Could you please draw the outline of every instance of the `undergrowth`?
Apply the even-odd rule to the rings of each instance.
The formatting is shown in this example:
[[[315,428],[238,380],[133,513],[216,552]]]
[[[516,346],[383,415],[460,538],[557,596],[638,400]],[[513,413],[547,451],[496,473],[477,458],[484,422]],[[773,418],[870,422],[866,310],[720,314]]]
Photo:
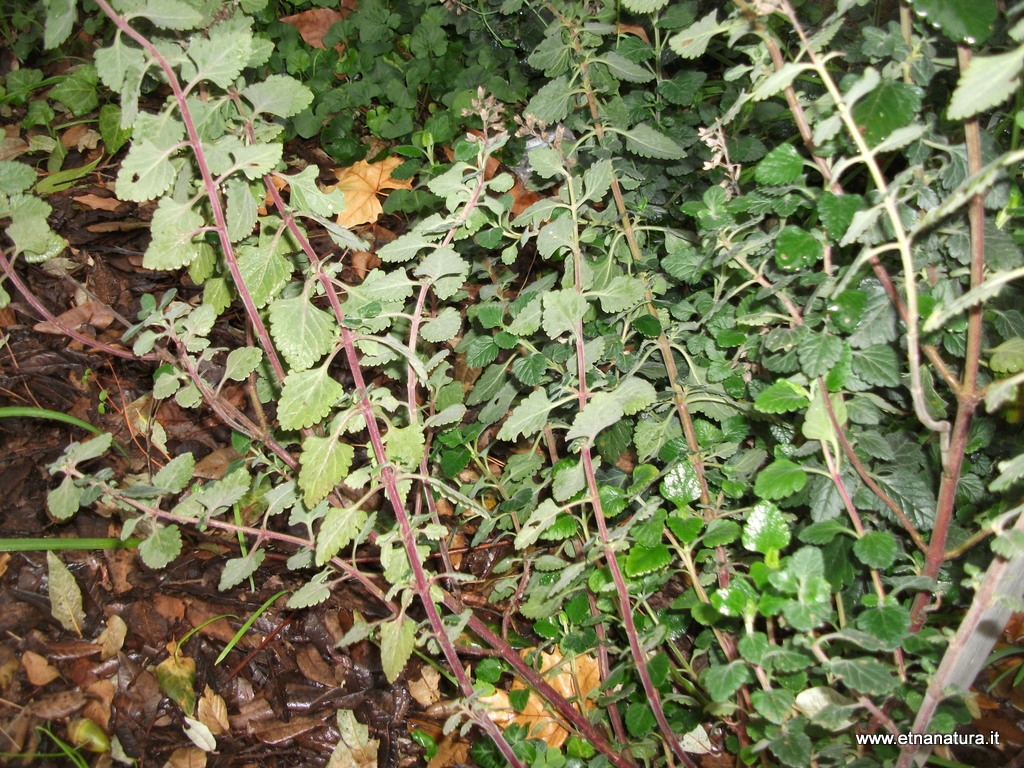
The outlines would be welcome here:
[[[948,617],[970,604],[990,565],[1018,562],[1020,384],[1024,378],[1024,324],[1016,278],[1021,277],[1019,74],[1024,57],[1020,4],[1002,12],[994,0],[897,3],[685,2],[360,2],[314,50],[278,21],[275,3],[95,2],[113,31],[72,77],[99,77],[130,140],[115,183],[120,200],[156,203],[144,267],[186,271],[196,291],[147,296],[116,354],[155,361],[154,398],[216,413],[241,456],[219,481],[196,482],[192,453],[165,457],[146,477],[121,478],[103,463],[111,436],[74,444],[56,464],[48,511],[61,521],[96,503],[119,508],[147,566],[161,569],[182,553],[184,527],[242,533],[246,546],[223,570],[221,589],[258,577],[268,541],[293,547],[288,565],[306,580],[288,605],[312,607],[342,580],[356,580],[390,615],[349,633],[378,641],[387,678],[397,680],[416,647],[445,660],[466,704],[446,728],[478,726],[490,737],[473,751],[480,765],[695,765],[713,747],[759,765],[908,765],[914,749],[857,744],[857,734],[951,731],[971,719],[962,694],[977,671]],[[339,165],[401,157],[392,176],[413,182],[384,203],[404,232],[379,248],[334,222],[346,199],[285,153],[295,138],[314,138]],[[0,214],[9,219],[2,265],[10,285],[26,291],[16,272],[62,252],[28,165],[2,162]],[[561,692],[508,639],[514,625],[563,670],[594,663],[596,681]],[[455,540],[509,545],[486,583],[476,583],[449,550]],[[506,709],[550,708],[571,737],[556,744],[531,732],[536,713],[499,728]],[[50,1],[45,44],[59,46],[81,21],[75,2]],[[493,649],[499,665],[471,673],[457,651],[464,632]],[[505,610],[505,626],[490,627],[460,597],[469,589]],[[379,262],[360,279],[345,279],[350,253],[373,249]],[[233,345],[215,346],[210,332],[230,322]],[[999,596],[981,587],[975,610],[993,611]],[[515,677],[543,703],[504,693]],[[169,450],[153,427],[153,456]]]

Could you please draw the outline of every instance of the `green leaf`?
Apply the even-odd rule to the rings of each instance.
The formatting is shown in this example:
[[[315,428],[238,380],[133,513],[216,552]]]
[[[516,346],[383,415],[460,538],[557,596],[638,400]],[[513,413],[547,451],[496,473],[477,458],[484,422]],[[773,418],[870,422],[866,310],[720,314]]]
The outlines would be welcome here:
[[[570,289],[547,291],[543,296],[543,329],[548,338],[553,340],[565,332],[572,332],[587,312],[588,306],[586,298],[577,291]]]
[[[354,457],[354,446],[340,442],[337,436],[320,437],[308,436],[302,441],[301,467],[298,477],[298,485],[303,491],[303,501],[308,508],[312,508],[329,494],[348,474]],[[323,565],[323,561],[318,560],[316,565]]]
[[[982,45],[992,33],[997,14],[997,0],[911,0],[911,6],[920,17],[943,32],[947,37],[957,43],[965,43],[969,45]]]
[[[797,492],[803,488],[807,481],[807,473],[797,464],[787,459],[782,458],[775,461],[759,472],[754,485],[754,492],[759,498],[774,500],[784,498]]]
[[[414,270],[415,275],[426,279],[433,284],[434,293],[443,301],[452,297],[456,292],[462,288],[469,270],[469,263],[464,259],[451,247],[444,247],[435,249],[423,259]]]
[[[751,700],[756,711],[763,716],[770,722],[780,725],[787,720],[793,707],[795,699],[794,694],[787,690],[779,688],[764,690],[759,690],[751,693]]]
[[[150,536],[141,542],[138,549],[144,563],[149,567],[155,569],[163,569],[180,554],[182,543],[181,534],[177,525],[156,525]]]
[[[71,466],[100,457],[109,450],[113,439],[111,433],[105,433],[82,443],[74,442],[65,450],[66,460]]]
[[[278,408],[278,419],[282,428],[287,430],[300,429],[312,426],[326,418],[335,404],[345,395],[344,386],[333,378],[328,369],[328,364],[309,370],[289,373],[285,379]]]
[[[50,50],[59,46],[67,40],[78,18],[76,0],[45,0],[45,19],[43,45],[45,49]]]
[[[225,564],[218,585],[220,592],[233,588],[247,579],[255,573],[263,563],[266,553],[264,549],[260,548],[251,550],[246,556],[229,559]]]
[[[132,135],[132,128],[122,128],[121,124],[122,116],[122,111],[120,107],[114,104],[105,104],[99,109],[98,128],[106,150],[111,155],[116,154]]]
[[[169,161],[180,150],[177,145],[159,146],[148,140],[134,141],[120,166],[115,185],[115,193],[119,199],[131,202],[146,202],[165,193],[174,181],[176,174],[175,166]]]
[[[873,345],[860,350],[854,350],[852,358],[852,372],[865,383],[875,386],[882,386],[895,387],[900,385],[900,363],[895,351],[890,345]]]
[[[755,170],[755,179],[761,183],[772,185],[783,185],[795,182],[803,170],[804,160],[794,146],[790,144],[781,144],[766,155],[758,164]]]
[[[567,77],[563,75],[548,82],[536,92],[524,109],[524,114],[533,116],[546,124],[551,125],[562,121],[567,117],[575,99],[575,94]]]
[[[620,420],[624,416],[622,403],[614,392],[599,392],[594,395],[583,409],[577,415],[566,436],[568,440],[583,438],[589,443],[593,441],[600,431]]]
[[[250,30],[226,30],[215,26],[210,32],[209,37],[197,36],[191,37],[188,49],[188,55],[195,67],[194,71],[187,67],[182,68],[183,75],[190,84],[203,80],[209,81],[221,88],[227,88],[233,84],[249,60],[253,36]]]
[[[859,615],[856,620],[857,628],[875,637],[885,650],[894,650],[899,647],[908,634],[910,627],[910,613],[908,609],[899,605],[884,605],[867,609]]]
[[[999,106],[1017,91],[1020,85],[1020,74],[1024,59],[1024,46],[1020,46],[1016,49],[1005,53],[988,56],[974,56],[961,75],[950,101],[947,112],[951,119],[962,120]]]
[[[569,217],[563,216],[544,225],[536,239],[538,253],[545,258],[549,258],[555,255],[561,249],[572,249],[576,227],[574,221]],[[534,154],[541,151],[537,150]]]
[[[51,615],[68,631],[82,637],[82,624],[86,618],[81,590],[74,576],[60,558],[52,550],[46,552],[47,566],[47,589],[51,607]]]
[[[293,209],[305,212],[309,212],[326,217],[334,217],[345,209],[345,201],[342,191],[334,187],[329,193],[322,192],[317,183],[318,169],[315,164],[310,164],[299,173],[292,175],[280,174],[281,178],[288,182],[290,193],[290,204]]]
[[[827,191],[819,198],[817,205],[818,214],[832,241],[839,242],[850,226],[855,213],[863,208],[864,200],[860,195],[854,194],[837,195]]]
[[[632,13],[641,14],[646,14],[653,13],[660,10],[668,4],[669,0],[623,0],[622,6]]]
[[[1024,338],[1016,337],[1004,342],[991,350],[990,367],[994,372],[1004,374],[1012,374],[1024,370]]]
[[[13,195],[26,191],[37,181],[36,171],[26,163],[6,160],[0,160],[0,194]],[[47,213],[43,211],[42,215],[45,219]]]
[[[182,30],[188,30],[201,26],[204,22],[204,16],[197,10],[181,0],[149,0],[142,7],[125,14],[125,20],[141,16],[148,19],[155,25],[163,29]]]
[[[243,381],[258,368],[263,359],[263,351],[256,347],[239,347],[229,353],[226,362],[224,376],[226,380]]]
[[[325,583],[330,576],[334,575],[333,569],[325,569],[316,575],[293,594],[289,599],[287,604],[290,609],[299,609],[311,607],[324,601],[331,595],[330,590]]]
[[[701,486],[699,478],[695,469],[690,461],[680,461],[674,465],[666,473],[660,487],[660,493],[663,498],[674,503],[679,508],[684,507],[701,497]]]
[[[841,339],[826,332],[805,334],[797,345],[797,352],[802,372],[811,379],[826,374],[839,360],[842,354],[843,346]]]
[[[313,93],[308,87],[296,79],[286,75],[272,74],[243,88],[239,94],[250,102],[254,113],[264,113],[285,118],[296,115],[312,103]]]
[[[869,145],[877,145],[897,129],[908,124],[921,107],[922,93],[918,87],[895,80],[882,80],[877,87],[853,106],[852,115]]]
[[[317,536],[315,561],[317,566],[322,566],[331,560],[338,552],[349,544],[361,531],[367,520],[367,513],[357,507],[344,508],[332,507],[321,522]]]
[[[53,99],[63,104],[77,117],[84,115],[96,109],[100,105],[97,93],[98,76],[96,67],[91,64],[87,64],[79,67],[70,74],[65,76],[50,90],[48,95]]]
[[[420,334],[425,341],[436,343],[441,343],[454,340],[459,334],[462,327],[462,318],[457,308],[448,306],[441,309],[437,316],[427,321],[421,329]]]
[[[656,719],[650,706],[643,702],[634,702],[629,705],[626,711],[625,722],[630,735],[639,738],[645,736],[653,730],[657,723]]]
[[[778,551],[784,549],[789,543],[791,535],[789,526],[780,510],[772,502],[762,501],[757,503],[748,515],[746,522],[743,528],[742,543],[746,549],[762,554],[766,554],[773,550]]]
[[[672,36],[669,40],[669,46],[676,54],[685,59],[693,59],[703,55],[712,37],[724,29],[717,21],[717,11],[712,11],[704,17],[687,28]]]
[[[839,676],[848,687],[858,692],[871,695],[885,695],[894,689],[899,682],[894,673],[893,667],[870,658],[858,659],[832,659],[828,665],[832,673]]]
[[[339,328],[333,315],[316,307],[304,293],[291,298],[274,300],[269,309],[271,332],[280,351],[293,369],[300,370],[308,368],[334,348]]]
[[[543,389],[537,388],[527,398],[514,408],[502,425],[498,435],[498,439],[511,442],[516,441],[520,435],[528,439],[536,434],[548,424],[550,411],[556,406],[548,398],[546,393]]]
[[[410,619],[399,616],[393,620],[384,622],[379,625],[381,650],[381,661],[382,669],[389,684],[393,684],[405,667],[412,654],[415,644],[416,622]]]
[[[781,269],[787,271],[794,271],[807,269],[814,266],[822,257],[824,249],[820,240],[811,233],[797,226],[787,225],[780,230],[776,239],[775,263]]]
[[[744,684],[750,682],[751,678],[750,670],[743,661],[735,661],[728,664],[708,667],[701,675],[701,681],[703,686],[714,701],[719,702],[727,701]]]
[[[273,299],[286,284],[294,269],[293,265],[286,258],[275,251],[271,245],[257,247],[244,245],[238,248],[238,265],[244,284],[249,291],[256,307],[261,308]]]
[[[625,561],[625,570],[628,576],[633,577],[642,576],[662,569],[672,561],[671,553],[665,544],[659,543],[651,547],[636,545],[630,548]]]
[[[166,464],[153,476],[152,481],[154,486],[164,492],[179,493],[193,480],[194,475],[195,459],[190,451],[177,456]]]
[[[648,69],[628,59],[617,51],[607,51],[599,60],[605,64],[613,76],[621,81],[636,83],[649,82],[654,76]]]
[[[813,753],[813,745],[811,739],[801,731],[794,731],[792,721],[784,732],[769,742],[769,748],[782,763],[793,768],[802,768],[810,763]]]
[[[385,445],[387,458],[404,468],[414,470],[418,468],[425,453],[425,435],[423,426],[419,424],[413,424],[403,427],[391,427],[385,436]]]
[[[83,489],[77,486],[70,475],[66,475],[59,486],[48,493],[47,498],[47,509],[54,518],[60,521],[68,520],[80,509],[83,493]]]
[[[641,123],[626,131],[622,132],[626,139],[626,146],[628,150],[642,157],[667,160],[678,160],[686,157],[686,152],[676,142],[646,123]]]
[[[891,533],[883,531],[872,531],[866,533],[854,543],[853,550],[860,561],[871,568],[880,569],[888,569],[896,559],[898,548],[897,542]]]

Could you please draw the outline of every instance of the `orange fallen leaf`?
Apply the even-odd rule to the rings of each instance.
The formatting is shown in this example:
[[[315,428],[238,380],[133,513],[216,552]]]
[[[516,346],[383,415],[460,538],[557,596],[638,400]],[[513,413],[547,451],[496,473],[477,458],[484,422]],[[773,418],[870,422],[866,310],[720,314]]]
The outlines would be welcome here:
[[[58,671],[41,655],[32,651],[26,651],[22,656],[21,662],[30,683],[37,686],[43,686],[47,684],[60,676]]]
[[[318,8],[301,12],[296,14],[281,18],[280,21],[296,28],[305,42],[315,48],[324,49],[323,38],[331,26],[338,21],[344,18],[343,14],[338,11],[328,8]]]
[[[375,222],[384,212],[377,195],[384,195],[387,190],[402,189],[412,189],[411,180],[395,180],[390,174],[403,162],[401,158],[393,157],[378,163],[369,163],[361,160],[348,168],[334,170],[339,183],[330,189],[337,188],[342,192],[345,199],[346,207],[337,217],[337,224],[349,228],[362,224]]]
[[[553,712],[545,700],[532,690],[523,709],[517,713],[512,707],[509,696],[505,691],[498,690],[492,695],[479,699],[488,709],[488,716],[503,729],[514,723],[526,729],[530,737],[543,740],[550,748],[560,748],[569,736],[569,732],[564,726],[560,717]],[[552,653],[540,652],[541,673],[560,694],[580,709],[591,709],[594,705],[589,696],[600,684],[600,674],[597,660],[587,655],[580,655],[566,661],[558,650]],[[521,690],[527,686],[517,679],[511,686],[512,690]],[[525,658],[532,654],[532,649],[526,649],[520,653]]]
[[[64,312],[56,318],[60,322],[57,324],[47,321],[38,322],[33,328],[36,332],[63,335],[61,325],[74,329],[84,325],[90,325],[97,330],[101,330],[110,326],[114,319],[110,307],[100,302],[89,301]]]

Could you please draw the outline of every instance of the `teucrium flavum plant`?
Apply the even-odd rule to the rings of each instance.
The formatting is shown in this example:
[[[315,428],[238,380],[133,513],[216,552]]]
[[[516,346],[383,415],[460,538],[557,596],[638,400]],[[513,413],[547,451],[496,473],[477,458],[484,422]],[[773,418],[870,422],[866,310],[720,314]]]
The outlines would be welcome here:
[[[153,397],[211,410],[233,430],[244,458],[218,481],[193,483],[191,454],[176,456],[143,483],[126,486],[108,470],[86,471],[109,443],[74,444],[56,466],[50,513],[62,520],[101,497],[130,511],[123,536],[143,534],[142,558],[160,568],[180,553],[183,524],[244,532],[249,548],[227,564],[224,589],[258,572],[267,538],[295,546],[290,565],[309,579],[290,599],[296,609],[321,602],[338,579],[355,579],[391,613],[376,629],[386,676],[396,680],[416,646],[445,655],[477,720],[513,765],[542,761],[516,730],[503,735],[481,705],[452,641],[467,627],[543,695],[573,730],[595,747],[594,765],[673,761],[690,766],[712,727],[743,760],[786,765],[892,764],[910,755],[858,747],[857,731],[908,730],[922,701],[935,729],[953,729],[966,711],[929,684],[952,630],[929,620],[934,594],[955,605],[970,603],[963,564],[988,565],[987,535],[1008,529],[1024,464],[1012,439],[1024,367],[1018,182],[1020,111],[1009,105],[1024,58],[1019,7],[997,12],[995,1],[916,0],[889,17],[888,5],[851,1],[827,4],[662,2],[453,4],[364,2],[330,32],[345,52],[276,48],[247,14],[269,18],[261,2],[198,10],[187,2],[96,2],[117,29],[95,56],[100,79],[120,97],[123,126],[133,132],[115,184],[121,199],[155,203],[146,268],[185,271],[201,292],[146,298],[129,339],[136,355],[158,358]],[[332,221],[346,201],[285,155],[285,137],[317,135],[332,155],[352,162],[368,152],[359,132],[390,142],[415,188],[389,198],[387,212],[407,215],[406,231],[375,251],[380,263],[358,280],[344,266],[348,251],[368,245]],[[525,621],[538,641],[600,661],[599,714],[587,720],[463,602],[448,542],[461,521],[472,521],[473,543],[506,542],[486,595]],[[46,259],[58,247],[19,167],[2,167],[11,258]],[[383,579],[357,568],[352,554],[373,545]],[[69,30],[75,4],[52,2],[51,27]],[[996,535],[996,551],[1014,562],[1013,537]],[[248,525],[227,514],[241,505],[256,511]],[[246,392],[248,407],[222,396],[227,388]],[[139,95],[155,79],[164,102]]]

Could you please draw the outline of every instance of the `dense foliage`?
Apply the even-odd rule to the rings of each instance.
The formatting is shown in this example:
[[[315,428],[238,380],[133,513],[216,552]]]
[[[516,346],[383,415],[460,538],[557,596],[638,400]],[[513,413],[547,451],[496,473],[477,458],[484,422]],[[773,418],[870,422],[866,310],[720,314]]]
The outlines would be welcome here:
[[[341,579],[357,579],[392,615],[358,631],[378,639],[387,676],[396,679],[416,647],[444,657],[467,703],[449,727],[476,723],[492,737],[473,752],[480,765],[693,765],[712,739],[748,764],[907,765],[913,750],[857,744],[858,733],[953,730],[971,714],[944,686],[968,687],[977,668],[955,630],[980,584],[973,611],[1000,611],[985,569],[1018,556],[1020,386],[1024,376],[1019,168],[1024,20],[990,0],[700,2],[696,0],[402,2],[360,0],[314,49],[279,19],[283,3],[109,0],[51,0],[43,42],[56,47],[87,17],[103,43],[48,93],[74,115],[97,109],[105,141],[129,140],[115,186],[121,200],[156,203],[146,268],[186,271],[195,291],[142,297],[137,325],[124,334],[134,356],[157,359],[153,397],[210,409],[233,430],[242,459],[219,481],[195,482],[191,453],[177,455],[149,477],[120,478],[102,465],[110,436],[72,446],[57,466],[48,511],[62,521],[95,502],[119,506],[148,566],[161,569],[180,554],[184,525],[245,532],[247,546],[222,574],[224,589],[259,574],[266,540],[295,545],[290,565],[307,580],[289,605],[313,606]],[[597,708],[575,707],[459,599],[466,579],[447,552],[453,536],[513,544],[485,589],[488,599],[527,619],[536,646],[598,661],[601,683],[588,693]],[[377,247],[333,221],[347,200],[287,154],[291,139],[314,139],[340,166],[397,157],[391,176],[412,182],[383,203],[403,234]],[[27,164],[0,163],[0,214],[8,219],[3,265],[8,277],[63,250]],[[518,724],[500,729],[488,710],[509,675],[524,677],[572,728],[573,738],[555,749]],[[500,667],[471,675],[454,642],[466,631],[497,651]],[[24,68],[6,77],[6,103],[20,105],[41,81]],[[342,278],[350,253],[373,249],[379,262],[359,280]],[[245,382],[252,401],[241,410],[221,393]],[[233,346],[215,346],[210,332],[230,321]],[[377,567],[356,566],[354,553],[375,553]]]

